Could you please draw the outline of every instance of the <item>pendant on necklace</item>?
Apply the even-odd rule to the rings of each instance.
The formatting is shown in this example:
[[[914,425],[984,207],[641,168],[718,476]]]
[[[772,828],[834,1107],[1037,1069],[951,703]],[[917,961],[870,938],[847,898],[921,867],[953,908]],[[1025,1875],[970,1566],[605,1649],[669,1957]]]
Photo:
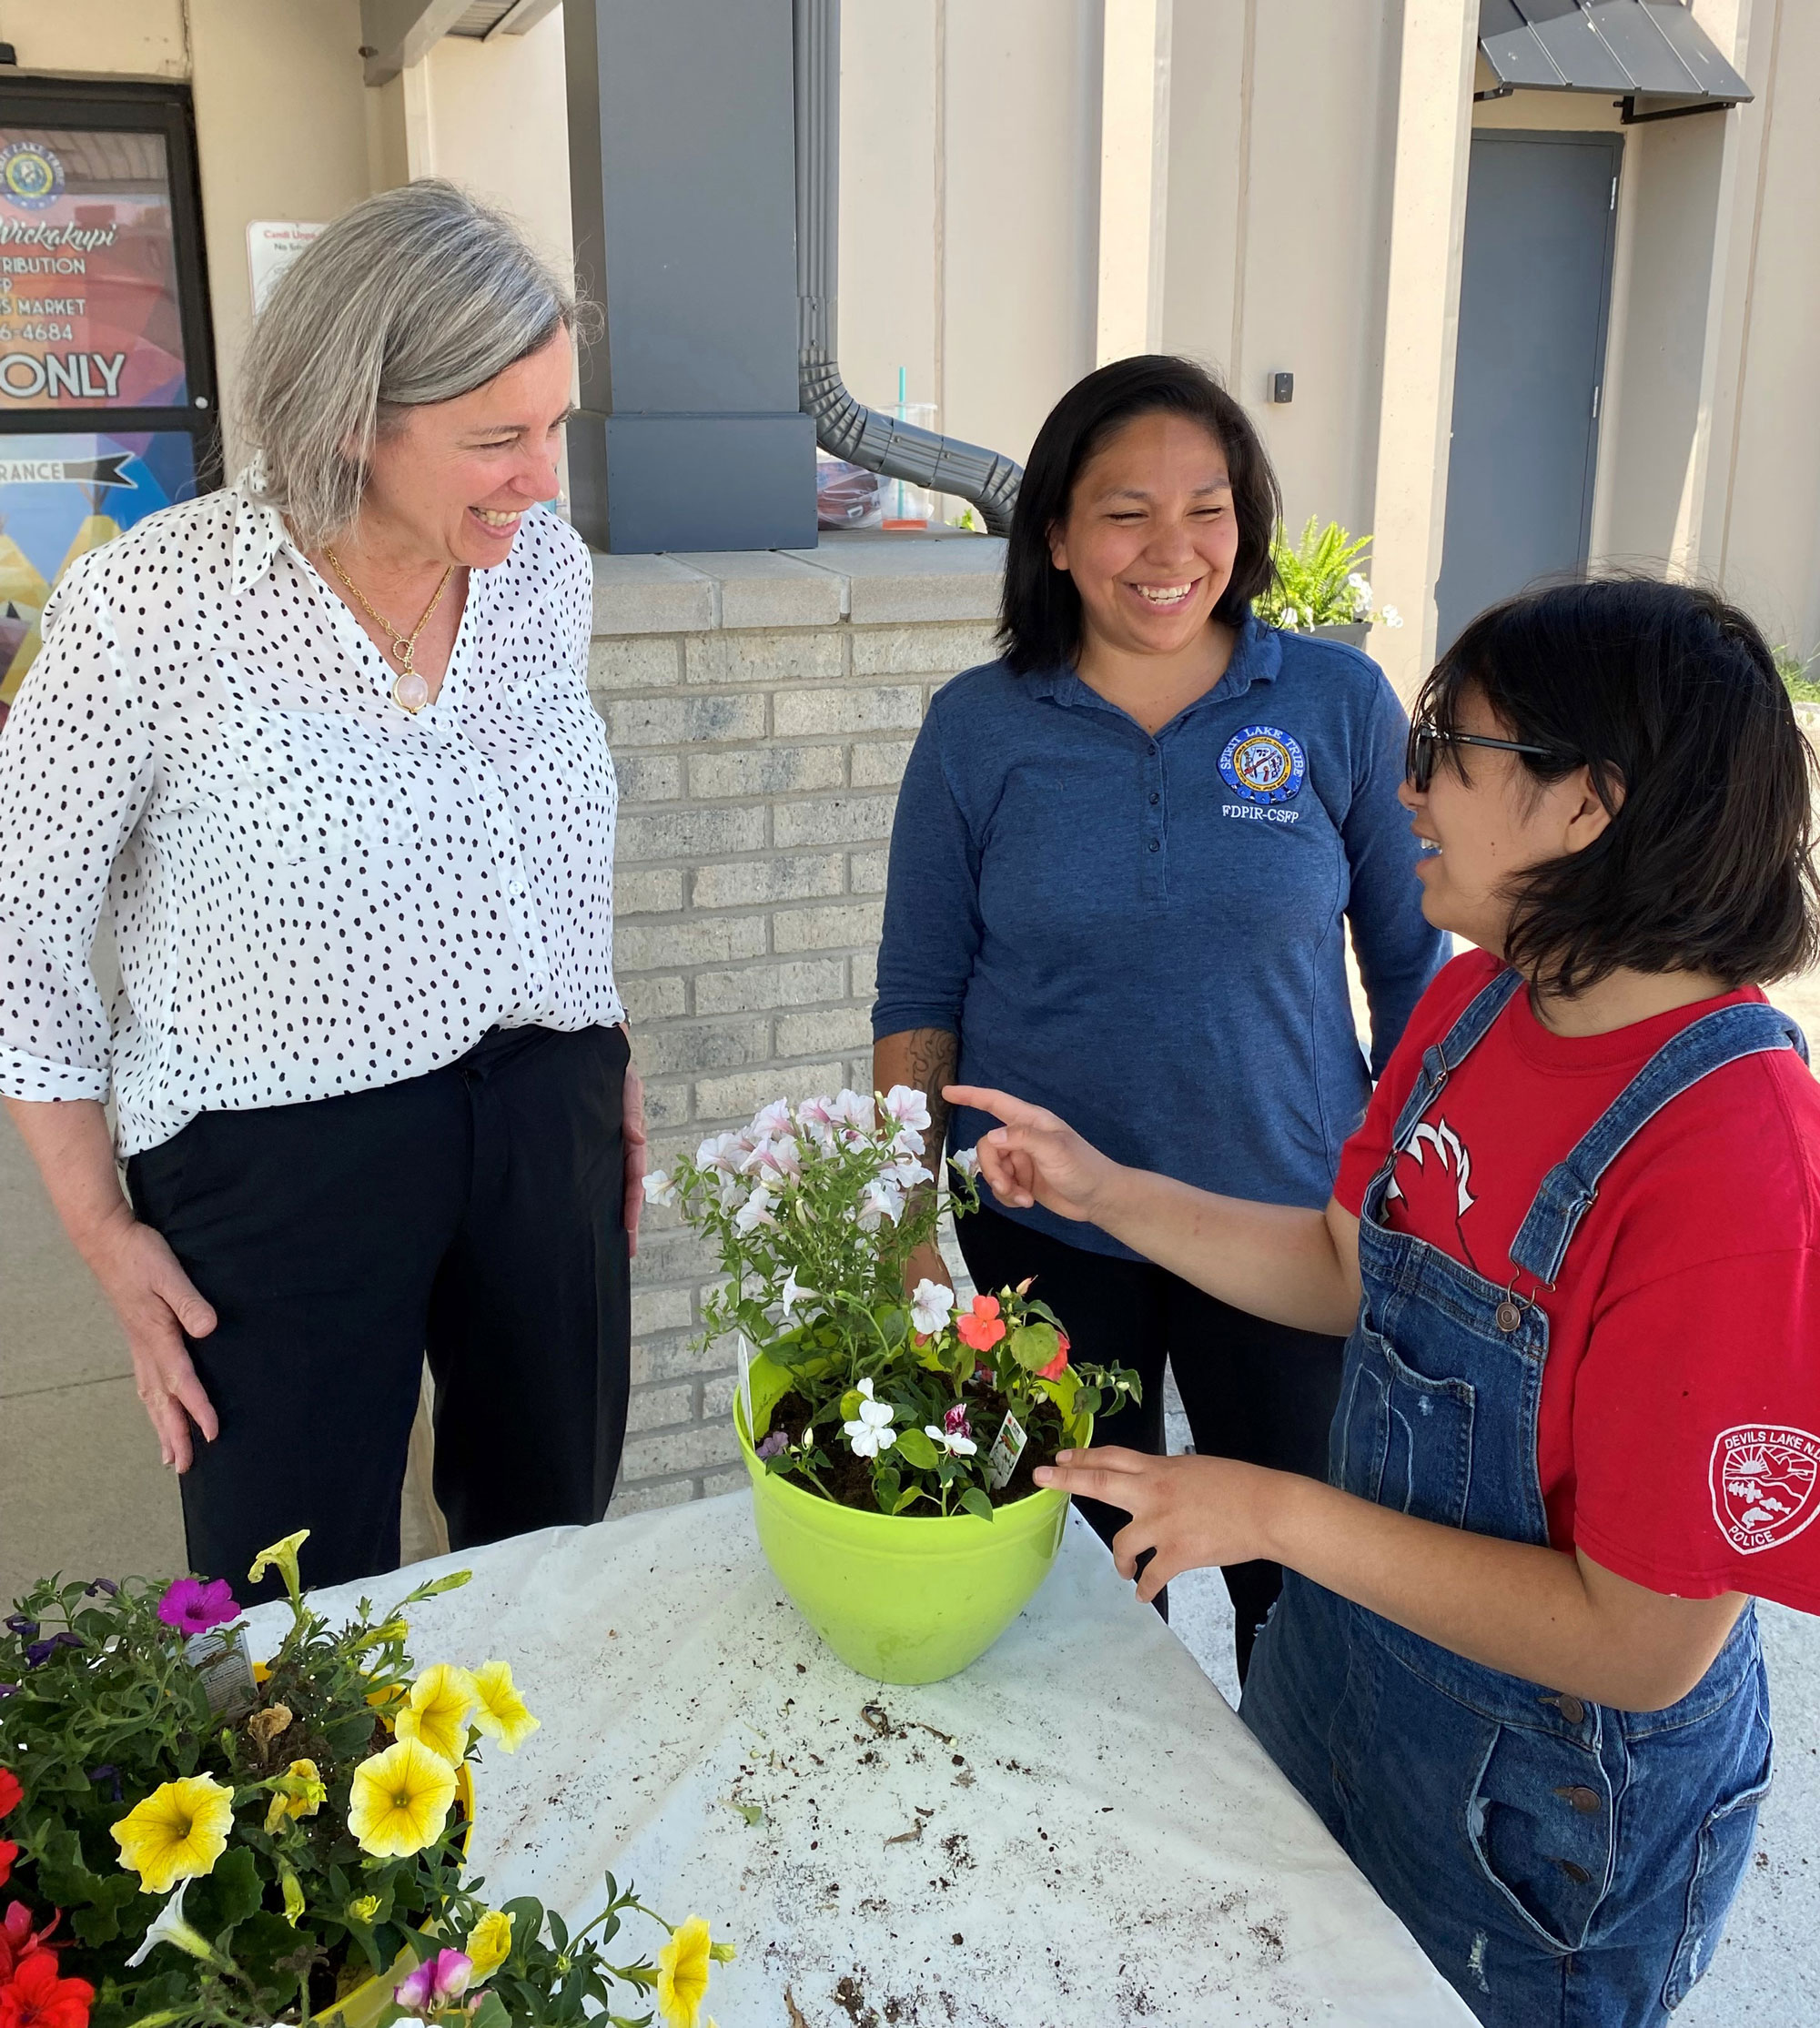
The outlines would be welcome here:
[[[412,669],[407,668],[398,675],[391,687],[392,701],[402,710],[414,716],[430,701],[429,687],[425,678]]]

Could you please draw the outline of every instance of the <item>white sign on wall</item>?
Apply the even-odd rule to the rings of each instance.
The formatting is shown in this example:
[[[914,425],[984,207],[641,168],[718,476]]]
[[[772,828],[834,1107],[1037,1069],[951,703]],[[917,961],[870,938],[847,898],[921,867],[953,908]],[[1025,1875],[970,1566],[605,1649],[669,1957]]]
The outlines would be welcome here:
[[[322,223],[289,221],[252,221],[248,227],[248,256],[253,312],[257,316],[263,308],[276,281],[325,228]]]

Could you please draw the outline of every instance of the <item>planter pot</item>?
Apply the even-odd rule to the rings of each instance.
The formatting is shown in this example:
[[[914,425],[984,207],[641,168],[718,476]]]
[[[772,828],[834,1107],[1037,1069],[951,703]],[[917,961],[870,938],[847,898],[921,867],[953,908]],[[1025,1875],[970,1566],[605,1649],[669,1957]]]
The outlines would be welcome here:
[[[897,1686],[933,1682],[954,1675],[983,1654],[1014,1620],[1042,1582],[1059,1548],[1068,1500],[1056,1489],[1044,1489],[997,1509],[990,1523],[970,1514],[915,1518],[857,1510],[828,1501],[793,1480],[766,1472],[736,1397],[734,1424],[753,1482],[754,1517],[761,1545],[774,1573],[804,1617],[841,1660],[864,1676]],[[760,1438],[768,1431],[774,1407],[793,1385],[789,1373],[762,1356],[750,1365],[753,1418]]]
[[[1316,638],[1338,641],[1363,649],[1370,631],[1370,623],[1366,621],[1355,622],[1321,624],[1310,631]]]

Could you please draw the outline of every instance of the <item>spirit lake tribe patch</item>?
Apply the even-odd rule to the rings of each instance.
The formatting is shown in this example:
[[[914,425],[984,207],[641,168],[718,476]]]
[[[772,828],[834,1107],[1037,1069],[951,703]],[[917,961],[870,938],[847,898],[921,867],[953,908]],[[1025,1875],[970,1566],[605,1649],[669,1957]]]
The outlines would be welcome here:
[[[1306,773],[1306,755],[1299,742],[1289,732],[1265,724],[1244,727],[1228,742],[1218,760],[1218,772],[1228,786],[1247,802],[1262,804],[1278,804],[1289,802],[1299,793]]]

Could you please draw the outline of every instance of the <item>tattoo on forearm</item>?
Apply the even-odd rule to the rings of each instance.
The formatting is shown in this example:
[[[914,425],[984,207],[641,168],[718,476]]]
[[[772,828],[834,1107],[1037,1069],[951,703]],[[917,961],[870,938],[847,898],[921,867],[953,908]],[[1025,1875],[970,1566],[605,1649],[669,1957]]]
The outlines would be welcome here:
[[[902,1036],[905,1070],[905,1082],[925,1093],[932,1123],[926,1134],[925,1165],[939,1175],[941,1155],[950,1108],[941,1096],[942,1088],[954,1081],[957,1061],[957,1036],[952,1032],[935,1027],[910,1031]]]

